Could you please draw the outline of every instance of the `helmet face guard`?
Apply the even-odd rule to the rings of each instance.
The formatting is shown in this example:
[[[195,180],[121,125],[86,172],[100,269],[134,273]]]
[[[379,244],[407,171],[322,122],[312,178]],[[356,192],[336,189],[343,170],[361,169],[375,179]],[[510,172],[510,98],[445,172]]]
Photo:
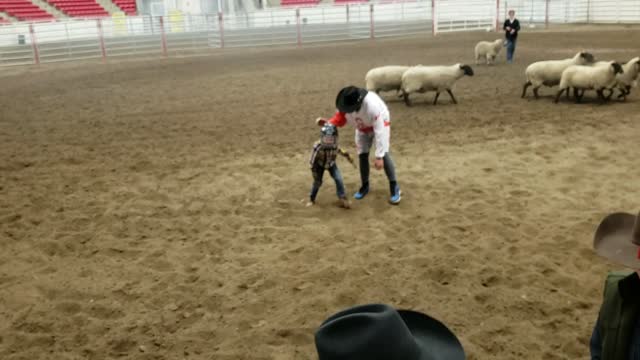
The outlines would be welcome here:
[[[338,131],[336,127],[334,125],[330,124],[326,124],[322,127],[321,132],[321,143],[324,145],[336,146],[337,145],[338,137]]]

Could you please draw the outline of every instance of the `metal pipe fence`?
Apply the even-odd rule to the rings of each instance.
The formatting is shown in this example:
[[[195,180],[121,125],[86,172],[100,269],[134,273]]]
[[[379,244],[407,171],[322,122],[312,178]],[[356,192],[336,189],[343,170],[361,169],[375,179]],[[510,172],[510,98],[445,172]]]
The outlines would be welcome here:
[[[35,64],[88,59],[103,60],[125,57],[169,57],[205,54],[216,49],[246,47],[289,45],[303,46],[307,44],[416,35],[435,35],[442,32],[500,30],[509,9],[514,9],[524,25],[540,25],[578,23],[621,23],[640,22],[640,1],[636,0],[433,0],[405,1],[384,0],[386,2],[341,4],[294,8],[272,8],[239,15],[212,14],[188,15],[173,11],[167,16],[151,16],[117,17],[87,20],[67,19],[60,21],[0,25],[0,66]]]

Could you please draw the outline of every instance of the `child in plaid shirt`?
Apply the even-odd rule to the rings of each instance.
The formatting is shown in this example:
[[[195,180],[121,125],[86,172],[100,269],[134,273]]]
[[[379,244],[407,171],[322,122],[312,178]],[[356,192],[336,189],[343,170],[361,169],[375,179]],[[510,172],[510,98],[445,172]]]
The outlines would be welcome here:
[[[311,169],[314,180],[310,194],[310,200],[307,204],[308,207],[314,205],[317,194],[322,184],[323,175],[325,170],[328,170],[331,176],[335,180],[337,191],[337,195],[340,200],[342,208],[351,208],[347,198],[342,177],[336,162],[338,154],[344,157],[355,166],[355,164],[349,153],[345,151],[338,146],[338,130],[333,124],[327,124],[322,127],[321,134],[321,139],[315,143],[313,149],[309,164]]]

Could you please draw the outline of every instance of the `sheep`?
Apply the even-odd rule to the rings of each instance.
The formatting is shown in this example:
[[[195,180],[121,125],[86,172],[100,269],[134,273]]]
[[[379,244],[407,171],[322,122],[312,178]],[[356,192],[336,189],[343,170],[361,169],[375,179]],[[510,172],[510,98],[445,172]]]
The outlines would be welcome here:
[[[433,104],[436,105],[440,92],[446,90],[450,96],[454,104],[458,104],[451,90],[455,82],[463,76],[474,76],[472,68],[465,64],[458,63],[450,66],[418,66],[412,67],[405,72],[402,77],[402,95],[407,106],[412,106],[408,96],[412,93],[423,93],[429,91],[436,91],[436,93]]]
[[[484,57],[486,60],[486,64],[489,65],[494,64],[496,57],[499,53],[504,43],[503,39],[498,39],[492,42],[484,41],[479,41],[475,47],[475,57],[476,65],[478,65],[480,61],[480,58]]]
[[[554,60],[540,61],[530,64],[525,71],[526,81],[523,87],[522,98],[526,96],[526,91],[529,86],[533,86],[533,92],[536,99],[539,99],[538,90],[542,85],[549,87],[557,85],[560,83],[562,72],[568,67],[572,65],[583,65],[592,64],[594,61],[594,56],[590,53],[583,51],[578,53],[572,58],[561,60]]]
[[[563,92],[573,88],[576,102],[580,102],[585,90],[590,89],[595,89],[600,99],[604,102],[606,100],[603,94],[603,90],[610,88],[616,84],[616,74],[623,74],[623,70],[621,65],[614,61],[610,61],[608,66],[595,66],[573,65],[566,68],[562,73],[558,91],[554,103],[558,103],[560,97]],[[582,89],[582,94],[579,93]]]
[[[404,66],[391,65],[387,66],[383,66],[370,69],[367,73],[365,77],[366,89],[369,91],[374,91],[378,94],[382,91],[390,91],[394,90],[398,93],[400,92],[402,80],[402,76],[409,66]]]
[[[615,87],[619,89],[620,93],[618,97],[620,99],[626,100],[626,96],[629,95],[632,88],[637,86],[637,81],[640,71],[640,57],[636,57],[622,64],[623,74],[616,74],[616,82],[613,87],[614,88],[609,89],[609,94],[606,99],[610,99],[614,92]],[[594,66],[608,66],[610,62],[604,61],[594,62]]]

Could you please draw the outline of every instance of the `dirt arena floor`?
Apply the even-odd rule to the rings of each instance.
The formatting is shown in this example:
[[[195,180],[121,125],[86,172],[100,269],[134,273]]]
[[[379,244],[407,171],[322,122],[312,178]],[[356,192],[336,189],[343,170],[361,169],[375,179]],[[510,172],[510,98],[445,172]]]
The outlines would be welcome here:
[[[347,211],[337,207],[333,181],[327,176],[315,208],[303,206],[312,181],[306,162],[319,131],[312,121],[318,116],[332,115],[335,94],[344,84],[361,84],[368,68],[386,64],[429,64],[472,63],[474,42],[499,36],[483,32],[294,49],[239,50],[201,58],[143,61],[114,64],[75,64],[0,70],[0,359],[125,359],[316,360],[313,333],[330,314],[356,304],[378,302],[424,311],[446,323],[459,336],[470,359],[587,359],[589,336],[599,308],[606,271],[620,268],[592,254],[592,235],[600,219],[610,211],[638,211],[640,96],[634,92],[626,103],[552,104],[552,89],[543,89],[544,99],[519,99],[525,65],[536,60],[569,57],[584,47],[601,59],[629,59],[638,55],[639,29],[620,29],[613,31],[522,33],[514,66],[504,64],[504,51],[496,67],[474,66],[476,76],[461,79],[456,86],[457,106],[444,93],[438,106],[429,105],[434,94],[419,96],[411,109],[386,93],[392,116],[392,148],[404,197],[400,206],[389,205],[385,174],[372,170],[372,193]],[[341,159],[340,164],[350,195],[358,189],[359,172]],[[342,145],[353,151],[353,128],[342,128]]]

